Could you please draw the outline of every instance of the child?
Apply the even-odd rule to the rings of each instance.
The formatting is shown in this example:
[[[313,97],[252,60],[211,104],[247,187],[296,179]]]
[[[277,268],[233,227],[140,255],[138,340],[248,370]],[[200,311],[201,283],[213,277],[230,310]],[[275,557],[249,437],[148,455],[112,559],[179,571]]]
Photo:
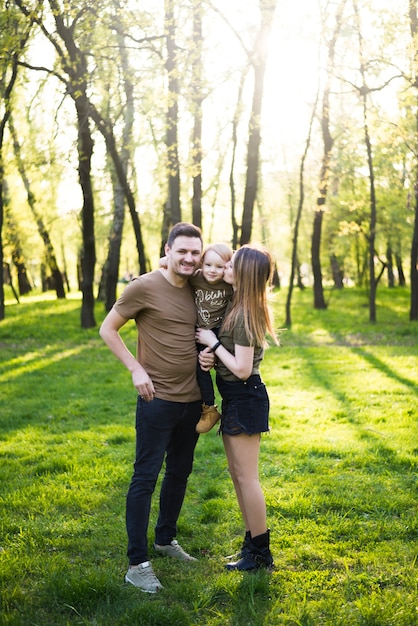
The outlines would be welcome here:
[[[189,281],[194,291],[197,311],[197,328],[212,330],[216,335],[219,330],[227,305],[232,296],[233,290],[232,286],[223,280],[225,265],[231,260],[233,253],[232,249],[225,243],[216,243],[206,247],[201,260],[201,269],[197,270]],[[196,431],[201,434],[209,431],[220,420],[220,415],[215,404],[215,396],[213,384],[210,372],[202,370],[198,361],[197,366],[197,380],[202,393],[202,415],[196,426]],[[160,260],[160,264],[163,268],[167,262],[164,256]],[[205,346],[198,344],[198,351],[204,350]]]
[[[206,249],[202,257],[201,267],[189,281],[194,291],[198,318],[197,327],[205,329],[211,329],[216,335],[219,330],[227,305],[232,296],[233,290],[232,286],[223,280],[225,265],[231,260],[233,252],[229,246],[223,243],[210,244]],[[203,371],[198,362],[197,367],[197,380],[202,393],[202,415],[196,426],[196,432],[201,433],[207,432],[220,420],[220,415],[215,404],[215,394],[210,371]],[[199,351],[207,347],[198,344]]]

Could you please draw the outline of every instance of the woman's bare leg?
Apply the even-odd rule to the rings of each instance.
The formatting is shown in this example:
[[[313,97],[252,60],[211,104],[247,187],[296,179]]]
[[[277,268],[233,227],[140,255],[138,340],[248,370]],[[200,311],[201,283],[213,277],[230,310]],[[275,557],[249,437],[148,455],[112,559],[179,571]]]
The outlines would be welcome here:
[[[256,434],[252,435],[241,434],[232,436],[223,434],[223,441],[228,463],[229,469],[236,493],[238,502],[246,528],[251,532],[251,536],[255,537],[266,532],[266,508],[264,495],[259,481],[258,468],[260,441],[260,435]]]

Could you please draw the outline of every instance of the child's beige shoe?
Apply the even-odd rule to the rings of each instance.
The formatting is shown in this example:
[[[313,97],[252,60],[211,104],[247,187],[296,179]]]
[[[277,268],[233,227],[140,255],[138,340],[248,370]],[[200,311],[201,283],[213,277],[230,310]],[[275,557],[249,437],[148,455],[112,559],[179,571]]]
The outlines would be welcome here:
[[[201,416],[199,421],[196,425],[196,432],[200,434],[206,433],[212,429],[214,425],[218,422],[221,416],[217,409],[217,405],[209,406],[205,404],[202,404],[202,411]]]

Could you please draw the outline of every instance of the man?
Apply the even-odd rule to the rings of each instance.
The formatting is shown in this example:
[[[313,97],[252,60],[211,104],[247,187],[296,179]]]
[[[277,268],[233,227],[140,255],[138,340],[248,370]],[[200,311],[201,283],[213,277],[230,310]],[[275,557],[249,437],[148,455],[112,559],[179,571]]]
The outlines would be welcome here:
[[[200,229],[188,223],[178,223],[171,229],[165,249],[167,266],[134,279],[126,288],[105,319],[100,329],[100,335],[113,353],[131,373],[133,383],[138,392],[136,419],[136,456],[133,475],[127,496],[126,515],[129,567],[125,580],[145,592],[155,593],[162,587],[148,559],[147,535],[152,495],[165,457],[166,467],[160,493],[159,517],[156,525],[154,547],[157,552],[188,561],[196,561],[176,541],[177,520],[182,506],[188,479],[192,469],[194,452],[198,437],[195,428],[201,414],[201,395],[196,379],[196,363],[197,353],[195,341],[196,312],[193,295],[188,280],[198,268],[202,252],[202,239]],[[138,331],[137,358],[128,350],[119,333],[120,328],[130,319],[135,319]],[[209,368],[213,363],[213,355],[208,351],[200,358]]]

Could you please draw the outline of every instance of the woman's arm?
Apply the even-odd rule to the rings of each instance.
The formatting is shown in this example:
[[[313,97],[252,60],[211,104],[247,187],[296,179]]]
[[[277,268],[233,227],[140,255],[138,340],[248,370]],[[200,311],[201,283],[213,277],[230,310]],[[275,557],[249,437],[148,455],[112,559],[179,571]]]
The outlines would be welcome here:
[[[254,347],[242,346],[235,343],[235,355],[231,354],[219,341],[217,337],[213,331],[205,329],[196,329],[196,338],[198,342],[211,348],[215,347],[214,353],[233,374],[242,380],[248,379],[252,372],[253,367]]]

